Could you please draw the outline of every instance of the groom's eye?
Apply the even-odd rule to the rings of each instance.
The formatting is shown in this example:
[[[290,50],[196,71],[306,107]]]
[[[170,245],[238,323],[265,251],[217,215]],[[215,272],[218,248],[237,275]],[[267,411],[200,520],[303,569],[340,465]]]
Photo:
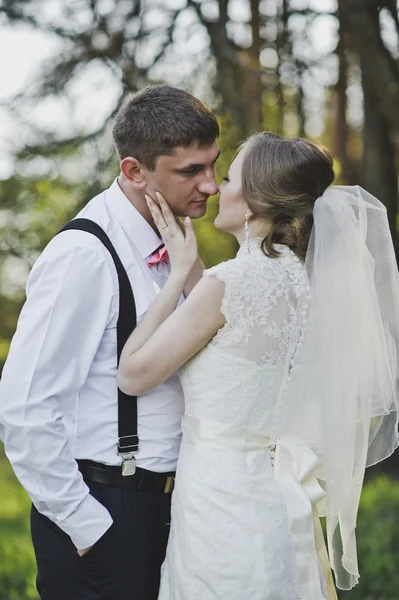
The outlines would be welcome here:
[[[178,171],[182,174],[187,175],[193,175],[199,173],[201,169],[201,167],[192,167],[192,168],[184,170],[182,170]]]

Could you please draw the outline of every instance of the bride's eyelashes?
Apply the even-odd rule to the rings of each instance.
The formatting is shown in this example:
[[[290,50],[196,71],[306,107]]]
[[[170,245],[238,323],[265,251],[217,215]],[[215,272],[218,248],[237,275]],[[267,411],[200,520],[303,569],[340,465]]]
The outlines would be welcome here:
[[[229,179],[226,175],[224,178],[223,176],[223,181],[229,182]]]

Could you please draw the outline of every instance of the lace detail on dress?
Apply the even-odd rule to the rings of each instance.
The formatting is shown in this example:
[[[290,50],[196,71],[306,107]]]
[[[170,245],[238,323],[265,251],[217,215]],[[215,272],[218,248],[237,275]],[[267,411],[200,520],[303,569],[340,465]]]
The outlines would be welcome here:
[[[295,323],[295,314],[299,298],[306,292],[306,276],[303,264],[286,246],[278,245],[281,256],[277,258],[266,257],[261,250],[259,244],[260,240],[257,238],[250,241],[250,252],[245,248],[241,248],[236,258],[222,263],[205,271],[206,276],[215,276],[226,284],[221,310],[227,322],[218,332],[210,343],[223,346],[236,347],[242,355],[244,351],[247,358],[277,366],[284,361],[288,351],[288,345],[295,327],[301,328],[301,323]]]

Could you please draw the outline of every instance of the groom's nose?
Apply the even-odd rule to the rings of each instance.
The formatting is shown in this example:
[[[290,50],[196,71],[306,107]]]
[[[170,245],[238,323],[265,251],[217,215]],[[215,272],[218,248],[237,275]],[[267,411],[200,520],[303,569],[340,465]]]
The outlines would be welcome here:
[[[209,196],[214,195],[218,193],[218,187],[215,179],[215,175],[213,171],[209,172],[211,173],[205,175],[204,179],[201,182],[198,187],[198,191],[202,192],[201,193],[209,195]]]

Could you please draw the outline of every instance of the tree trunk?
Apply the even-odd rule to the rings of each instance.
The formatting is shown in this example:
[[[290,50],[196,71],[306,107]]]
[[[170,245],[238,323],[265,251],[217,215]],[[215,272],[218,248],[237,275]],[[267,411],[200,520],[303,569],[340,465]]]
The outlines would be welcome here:
[[[368,191],[374,195],[386,206],[397,259],[399,258],[398,249],[397,218],[398,208],[398,179],[395,158],[395,147],[391,138],[389,118],[382,112],[375,89],[373,74],[367,59],[362,55],[360,61],[364,99],[363,153],[361,179],[361,183]],[[379,31],[379,13],[377,5],[368,7],[369,18],[375,31]]]
[[[338,66],[338,80],[336,86],[336,118],[334,136],[334,152],[340,162],[341,168],[341,179],[346,183],[353,183],[351,180],[351,166],[348,154],[348,140],[347,107],[348,70],[347,47],[347,26],[345,20],[345,13],[342,13],[341,7],[345,0],[338,0],[339,22],[339,39],[337,48]]]
[[[363,131],[363,153],[361,179],[362,186],[379,199],[387,208],[388,216],[394,241],[395,249],[397,251],[397,230],[396,223],[398,208],[398,183],[395,159],[395,149],[391,140],[389,127],[384,117],[380,114],[376,100],[366,82],[363,83],[364,99],[364,116],[365,120]]]
[[[284,96],[284,86],[281,75],[283,67],[288,55],[291,61],[292,49],[290,47],[288,52],[289,39],[287,30],[288,22],[288,11],[287,0],[283,0],[280,6],[277,7],[276,21],[275,25],[277,30],[276,43],[276,47],[278,58],[277,74],[278,80],[275,91],[277,103],[276,133],[284,136],[284,119],[286,108],[286,104]]]
[[[262,129],[263,121],[263,115],[262,92],[260,55],[262,44],[260,33],[261,25],[261,18],[259,8],[259,0],[250,0],[251,18],[252,45],[249,50],[252,85],[251,86],[253,95],[252,106],[253,114],[251,118],[256,129]]]
[[[375,14],[381,3],[377,0],[342,0],[340,8],[341,14],[347,23],[352,47],[363,60],[363,76],[367,78],[380,112],[384,115],[387,122],[394,131],[399,135],[399,70],[397,61],[392,57],[382,42],[379,24],[375,19]]]
[[[195,9],[200,20],[207,30],[210,40],[211,52],[216,62],[217,76],[214,89],[220,98],[222,111],[229,116],[237,131],[238,136],[242,139],[253,131],[261,129],[263,124],[262,93],[260,55],[261,45],[259,0],[250,0],[251,16],[252,45],[248,48],[244,48],[236,44],[229,38],[227,33],[229,0],[219,0],[219,18],[218,22],[208,21],[201,12],[200,4],[191,0],[187,3]]]

